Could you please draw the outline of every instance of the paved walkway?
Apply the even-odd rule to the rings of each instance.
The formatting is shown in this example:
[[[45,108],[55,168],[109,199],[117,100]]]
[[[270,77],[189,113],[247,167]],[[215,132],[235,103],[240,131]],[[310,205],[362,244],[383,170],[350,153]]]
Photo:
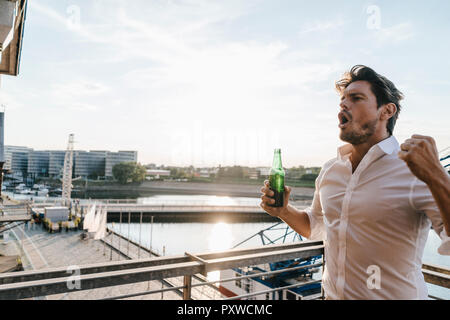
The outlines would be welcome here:
[[[23,264],[25,270],[34,270],[57,267],[70,266],[74,265],[79,266],[87,264],[110,261],[111,252],[106,251],[103,242],[96,240],[80,240],[81,231],[73,231],[50,234],[42,229],[41,225],[35,225],[34,228],[19,226],[12,229],[19,241],[14,241],[11,238],[6,245],[0,245],[0,253],[7,255],[20,254],[23,246]],[[94,300],[146,291],[159,289],[169,287],[154,279],[153,281],[124,285],[95,289],[79,291],[68,293],[47,296],[46,298],[50,300]],[[157,299],[155,300],[164,299],[174,300],[181,299],[180,296],[173,292],[166,292],[160,293],[135,297],[129,299]],[[112,259],[117,261],[120,257],[113,252]]]
[[[121,256],[113,250],[110,250],[111,246],[132,259],[138,259],[139,257],[142,259],[152,257],[148,249],[139,248],[138,245],[128,241],[117,235],[113,234],[109,234],[104,240],[108,245],[106,248],[106,255],[113,258],[113,260],[118,259],[123,260],[127,258]],[[213,299],[215,300],[222,299],[221,293],[216,289],[210,286],[206,286],[193,287],[191,291],[192,300],[206,300]],[[165,280],[172,286],[183,286],[183,277],[175,277]],[[205,278],[201,276],[192,278],[192,284],[195,284],[205,282]]]

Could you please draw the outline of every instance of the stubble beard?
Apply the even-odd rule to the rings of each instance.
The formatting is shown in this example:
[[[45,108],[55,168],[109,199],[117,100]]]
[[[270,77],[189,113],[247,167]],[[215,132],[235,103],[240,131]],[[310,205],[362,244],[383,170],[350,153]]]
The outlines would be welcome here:
[[[371,136],[375,134],[376,128],[377,122],[378,124],[378,119],[374,119],[374,120],[366,122],[364,125],[362,125],[360,129],[355,129],[352,131],[348,130],[352,128],[347,128],[348,132],[345,132],[345,130],[341,130],[340,137],[340,139],[353,145],[358,145],[367,142]]]

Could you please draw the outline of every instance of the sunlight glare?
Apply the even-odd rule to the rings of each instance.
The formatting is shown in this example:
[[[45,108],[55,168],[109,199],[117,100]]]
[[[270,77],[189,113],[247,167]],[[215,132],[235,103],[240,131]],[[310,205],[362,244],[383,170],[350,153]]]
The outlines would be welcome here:
[[[232,236],[231,227],[228,223],[220,222],[215,224],[211,231],[209,238],[209,249],[212,251],[218,251],[230,249],[232,244]],[[214,271],[208,273],[207,278],[210,281],[220,280],[220,271]]]

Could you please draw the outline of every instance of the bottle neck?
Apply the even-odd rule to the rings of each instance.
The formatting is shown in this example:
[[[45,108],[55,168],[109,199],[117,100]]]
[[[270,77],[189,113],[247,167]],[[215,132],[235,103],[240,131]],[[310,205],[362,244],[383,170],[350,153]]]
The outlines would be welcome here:
[[[276,150],[274,154],[273,163],[272,167],[278,169],[282,169],[281,153],[280,150]]]

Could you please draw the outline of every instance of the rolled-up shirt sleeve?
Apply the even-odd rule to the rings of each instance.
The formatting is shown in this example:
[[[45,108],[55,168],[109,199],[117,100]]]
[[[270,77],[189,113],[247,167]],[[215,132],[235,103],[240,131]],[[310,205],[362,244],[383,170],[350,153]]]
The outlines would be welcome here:
[[[324,217],[320,199],[320,182],[322,178],[323,174],[328,168],[331,163],[331,161],[325,164],[315,182],[315,191],[312,202],[311,206],[306,209],[305,210],[309,218],[310,224],[310,231],[311,229],[309,240],[326,240],[326,231],[324,223]]]
[[[410,201],[415,210],[419,212],[423,212],[430,220],[433,229],[436,233],[441,239],[441,244],[437,250],[439,254],[444,255],[450,255],[450,237],[445,230],[440,211],[427,185],[421,181],[416,178],[413,183],[411,190],[411,196]]]
[[[310,228],[311,230],[309,240],[326,240],[326,235],[324,223],[323,218],[323,214],[322,209],[320,203],[320,197],[318,192],[316,191],[314,195],[313,203],[310,207],[305,210],[309,218],[310,224]]]

